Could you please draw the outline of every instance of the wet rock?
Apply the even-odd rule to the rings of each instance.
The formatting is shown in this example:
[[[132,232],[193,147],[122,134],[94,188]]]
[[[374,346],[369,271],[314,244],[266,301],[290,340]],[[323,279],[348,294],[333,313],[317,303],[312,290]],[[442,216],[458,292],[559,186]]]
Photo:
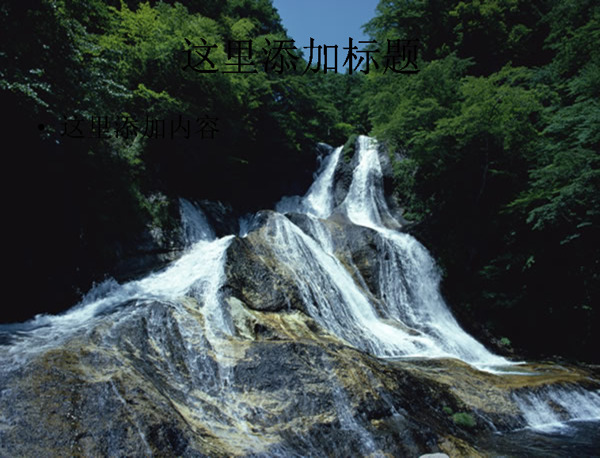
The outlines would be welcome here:
[[[236,332],[230,337],[208,322],[206,304],[196,303],[192,297],[173,302],[132,303],[111,315],[103,315],[53,349],[42,350],[25,365],[4,366],[0,373],[0,456],[82,455],[87,456],[248,456],[303,455],[366,456],[371,455],[416,456],[437,451],[452,456],[480,456],[476,446],[482,436],[489,440],[492,429],[513,430],[520,417],[511,396],[512,392],[552,383],[591,383],[587,370],[539,365],[519,370],[543,371],[546,376],[501,376],[483,373],[457,360],[398,361],[377,359],[344,344],[300,311],[263,311],[250,308],[233,296],[223,302]],[[472,430],[457,426],[444,408],[453,412],[471,412],[478,420],[478,427]]]
[[[229,293],[244,302],[248,307],[258,310],[273,311],[298,309],[303,310],[302,302],[296,285],[293,279],[293,273],[287,266],[274,262],[272,252],[259,231],[250,233],[247,238],[234,238],[227,252],[226,273],[227,281],[224,287]]]
[[[338,163],[334,173],[334,180],[333,197],[334,207],[336,207],[344,201],[351,185],[353,172],[353,168],[351,163],[341,159]],[[353,160],[357,160],[357,156],[355,153]]]
[[[383,143],[378,146],[378,154],[382,171],[383,187],[383,193],[390,213],[395,220],[400,223],[402,227],[406,226],[410,223],[404,218],[403,213],[404,212],[400,198],[395,191],[395,185],[396,181],[393,170],[393,162],[401,161],[403,159],[401,155],[395,152],[390,151]],[[394,227],[393,222],[390,222],[393,228]]]
[[[238,233],[239,227],[238,221],[241,215],[229,204],[227,204],[217,201],[202,200],[197,203],[205,214],[210,225],[213,229],[218,238],[230,234]]]
[[[110,274],[120,282],[124,282],[139,278],[153,271],[159,270],[180,256],[183,250],[183,245],[174,243],[169,246],[159,245],[148,239],[139,242],[134,248],[129,248],[127,252],[123,251],[122,254],[118,254],[118,259]],[[115,251],[119,253],[120,249]]]
[[[163,285],[142,298],[131,296],[117,307],[89,313],[84,322],[72,318],[59,333],[51,325],[29,335],[23,330],[0,340],[0,456],[425,456],[481,456],[494,449],[493,433],[504,433],[526,426],[515,395],[543,394],[556,385],[598,390],[597,369],[543,365],[517,366],[520,373],[499,375],[482,372],[456,359],[408,359],[378,358],[349,346],[347,334],[334,335],[327,324],[345,309],[335,309],[328,315],[318,315],[330,303],[342,302],[337,283],[329,287],[327,301],[311,303],[321,283],[329,281],[322,269],[311,281],[314,290],[303,289],[298,273],[317,251],[315,243],[327,244],[327,253],[318,253],[338,277],[349,273],[374,310],[373,314],[382,313],[383,295],[379,288],[382,268],[389,262],[403,263],[399,256],[393,260],[382,232],[350,224],[341,212],[325,221],[298,214],[281,215],[263,210],[249,223],[247,236],[222,239],[225,260],[222,271],[200,278],[185,292],[178,290],[166,300],[161,294]],[[205,207],[218,231],[236,232],[232,213],[223,205]],[[274,234],[295,241],[299,256],[286,263],[286,244],[275,253]],[[342,164],[335,202],[342,201],[348,189]],[[327,241],[308,241],[289,221],[306,233],[325,231]],[[301,298],[317,309],[310,317]],[[416,329],[403,329],[408,337],[420,334]],[[216,256],[205,244],[196,245]],[[392,281],[404,279],[401,271]]]
[[[335,253],[359,285],[365,285],[365,289],[376,293],[376,275],[379,255],[377,243],[378,238],[376,230],[351,224],[346,218],[334,218],[321,221],[330,232]],[[311,218],[304,214],[291,213],[286,215],[288,219],[294,223],[306,233],[311,235]]]

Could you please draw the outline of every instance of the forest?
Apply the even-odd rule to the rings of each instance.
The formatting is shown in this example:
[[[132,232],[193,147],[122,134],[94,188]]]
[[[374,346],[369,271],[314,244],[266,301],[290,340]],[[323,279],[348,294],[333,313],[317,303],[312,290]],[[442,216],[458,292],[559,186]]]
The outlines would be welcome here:
[[[219,201],[240,214],[271,207],[283,195],[305,193],[317,164],[315,149],[318,141],[352,150],[357,134],[372,135],[388,147],[395,177],[388,185],[404,209],[408,230],[425,244],[441,266],[443,293],[463,326],[503,352],[542,358],[552,356],[598,362],[600,272],[600,4],[591,0],[500,0],[478,1],[436,0],[381,0],[374,18],[365,18],[365,30],[379,45],[399,38],[420,41],[416,73],[304,71],[307,55],[296,49],[297,69],[248,73],[200,73],[185,67],[192,45],[217,44],[209,56],[219,69],[230,63],[226,43],[253,41],[256,63],[265,58],[258,44],[290,41],[280,17],[269,0],[196,0],[181,2],[42,0],[1,3],[0,95],[5,145],[5,225],[9,230],[8,285],[27,279],[33,284],[28,292],[14,288],[6,302],[2,322],[22,321],[38,313],[62,311],[78,301],[93,284],[118,273],[119,261],[147,246],[156,251],[173,251],[178,227],[177,198]],[[139,126],[158,119],[177,124],[180,133],[204,120],[214,121],[212,135],[178,135],[164,139],[138,132],[128,135],[112,120],[135,119]],[[76,138],[76,119],[91,126],[84,138]]]

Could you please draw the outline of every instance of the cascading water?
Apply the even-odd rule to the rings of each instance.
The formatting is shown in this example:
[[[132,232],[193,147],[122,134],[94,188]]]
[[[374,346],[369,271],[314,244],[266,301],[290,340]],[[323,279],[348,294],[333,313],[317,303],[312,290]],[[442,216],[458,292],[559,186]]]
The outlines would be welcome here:
[[[380,356],[443,357],[455,357],[486,371],[508,373],[502,367],[513,363],[490,352],[460,327],[444,302],[439,290],[439,275],[430,254],[413,236],[387,228],[386,223],[395,222],[390,214],[383,193],[382,173],[377,150],[377,143],[371,138],[360,136],[358,140],[358,161],[347,196],[338,208],[352,223],[376,230],[379,257],[387,261],[380,263],[377,296],[383,301],[378,314],[365,294],[335,257],[330,235],[326,226],[315,218],[328,218],[334,211],[332,193],[334,172],[341,153],[341,148],[336,149],[325,163],[323,170],[305,196],[298,200],[284,199],[278,208],[282,211],[303,213],[311,217],[309,233],[318,243],[314,244],[296,227],[286,219],[278,223],[274,243],[282,260],[298,267],[296,271],[306,289],[304,293],[309,312],[325,327],[354,345]],[[577,419],[600,419],[600,395],[580,388],[573,390],[548,388],[546,393],[514,396],[528,426],[536,428],[549,424],[556,426],[562,422]],[[553,403],[564,407],[560,415],[549,406]],[[320,271],[328,272],[327,279],[315,277]]]
[[[203,212],[196,206],[184,198],[179,199],[181,220],[182,224],[182,233],[184,242],[186,247],[190,247],[195,243],[201,240],[211,241],[217,238],[212,228],[208,222]]]
[[[180,409],[190,416],[189,420],[211,425],[211,434],[224,439],[240,450],[259,451],[271,442],[263,436],[257,438],[249,431],[247,419],[251,413],[251,406],[246,405],[232,389],[233,368],[232,363],[235,359],[235,348],[230,342],[233,332],[231,320],[220,292],[224,279],[225,254],[233,236],[217,239],[205,216],[198,207],[183,199],[180,202],[184,230],[183,237],[188,248],[185,254],[167,268],[139,280],[119,285],[114,281],[106,282],[90,292],[80,304],[63,314],[55,316],[43,315],[21,325],[3,325],[0,330],[10,335],[11,341],[0,355],[0,374],[7,376],[10,372],[17,371],[42,352],[59,347],[62,343],[100,327],[109,319],[110,327],[102,336],[102,346],[110,348],[128,348],[134,339],[136,351],[142,353],[147,359],[158,361],[160,377],[169,380],[166,390],[175,388],[175,394],[169,394],[176,410]],[[150,455],[145,434],[136,426],[144,454]],[[112,381],[111,390],[126,410],[130,408]],[[179,393],[185,393],[185,400],[176,401]],[[142,337],[132,337],[141,332]]]
[[[386,261],[381,262],[377,295],[382,303],[378,313],[364,290],[359,287],[345,268],[335,256],[326,225],[314,218],[328,218],[335,210],[332,196],[334,172],[342,149],[336,149],[325,163],[323,170],[304,198],[295,200],[286,199],[276,208],[290,212],[302,213],[312,218],[310,234],[314,241],[286,218],[279,217],[271,243],[281,261],[294,267],[309,313],[322,325],[357,347],[371,352],[378,356],[395,357],[455,357],[483,369],[511,364],[505,359],[492,354],[459,327],[439,293],[439,278],[433,261],[423,246],[410,235],[391,230],[384,225],[384,221],[394,221],[389,212],[383,193],[382,173],[375,140],[362,136],[358,140],[358,159],[348,193],[339,208],[351,222],[375,230],[379,256]]]
[[[386,373],[366,364],[356,373],[336,359],[343,346],[355,358],[357,353],[383,358],[392,365],[402,358],[456,358],[487,372],[506,374],[502,367],[515,364],[490,352],[459,326],[439,293],[439,274],[429,252],[413,237],[397,230],[400,225],[392,216],[385,199],[378,147],[374,140],[360,136],[351,181],[343,200],[334,180],[343,148],[336,148],[322,161],[322,166],[305,197],[284,197],[271,213],[244,216],[239,223],[239,240],[233,235],[217,238],[201,209],[187,200],[179,200],[185,253],[165,269],[121,285],[111,279],[94,288],[78,306],[58,316],[41,315],[23,324],[0,325],[0,404],[10,407],[18,397],[5,383],[42,355],[51,354],[63,345],[84,355],[95,344],[95,357],[117,361],[104,373],[97,375],[93,366],[77,367],[78,375],[95,386],[109,380],[99,405],[110,405],[110,396],[131,421],[131,432],[140,446],[129,453],[122,452],[119,439],[105,454],[150,454],[157,437],[155,429],[148,429],[148,412],[139,412],[125,381],[128,365],[132,365],[133,384],[144,382],[144,390],[155,393],[154,406],[177,412],[171,422],[181,421],[179,428],[190,428],[189,437],[199,437],[207,454],[218,454],[322,455],[328,436],[314,425],[326,425],[325,432],[337,428],[345,443],[354,444],[353,453],[378,456],[382,441],[372,433],[376,421],[364,417],[377,397],[383,399],[371,418],[378,418],[386,412],[399,430],[404,430],[407,411],[379,384],[368,399],[348,389],[353,376],[359,385]],[[269,249],[254,255],[264,266],[283,265],[306,315],[286,309],[279,315],[250,309],[229,291],[228,256],[234,244],[246,238]],[[521,410],[523,426],[539,429],[573,420],[600,420],[600,394],[573,385],[514,391],[511,400]],[[369,266],[370,278],[366,278],[355,260],[345,252],[346,229],[365,236],[376,254]],[[303,369],[309,378],[297,399],[291,398],[281,384],[297,384],[296,373]],[[0,411],[0,455],[4,432],[12,428],[9,417]],[[288,340],[291,332],[310,332],[305,346]],[[261,371],[266,357],[277,370]],[[314,387],[321,389],[318,402],[311,399]],[[290,432],[301,425],[307,431],[301,435]],[[313,330],[313,319],[322,331]],[[318,362],[318,373],[309,371]]]
[[[60,315],[39,315],[26,323],[16,324],[0,325],[0,332],[7,335],[11,343],[0,356],[3,365],[9,365],[11,359],[21,361],[28,355],[34,355],[45,349],[53,348],[75,333],[92,327],[97,317],[114,312],[119,312],[122,306],[133,303],[142,304],[152,301],[164,300],[165,301],[176,300],[187,294],[197,296],[200,303],[214,303],[213,295],[222,280],[223,263],[224,255],[231,240],[232,236],[216,239],[204,216],[187,201],[182,201],[182,213],[186,230],[185,242],[191,243],[192,238],[196,241],[181,258],[162,271],[151,274],[145,278],[120,285],[113,280],[105,281],[87,294],[80,304]]]
[[[294,212],[305,213],[320,218],[327,218],[332,212],[334,207],[333,196],[334,173],[340,157],[343,147],[338,147],[328,156],[322,161],[321,170],[315,175],[315,180],[304,197],[300,198],[299,196],[285,197],[276,205],[276,210],[281,213]]]
[[[513,397],[521,410],[527,426],[531,428],[543,431],[552,431],[558,429],[565,428],[570,421],[600,421],[600,391],[595,392],[589,391],[577,386],[545,386],[536,392],[528,390],[522,393],[514,393]]]
[[[393,324],[389,324],[380,319],[364,293],[356,284],[351,276],[336,257],[324,250],[322,246],[327,244],[327,240],[321,240],[321,245],[314,240],[283,216],[277,216],[273,230],[273,236],[269,241],[279,260],[292,268],[304,302],[310,315],[323,326],[353,345],[379,356],[426,355],[449,356],[440,350],[425,336],[414,336]]]
[[[358,139],[358,163],[354,170],[352,182],[347,195],[341,206],[348,217],[355,224],[379,230],[384,228],[383,219],[392,219],[387,206],[383,193],[382,173],[375,140],[361,135]]]

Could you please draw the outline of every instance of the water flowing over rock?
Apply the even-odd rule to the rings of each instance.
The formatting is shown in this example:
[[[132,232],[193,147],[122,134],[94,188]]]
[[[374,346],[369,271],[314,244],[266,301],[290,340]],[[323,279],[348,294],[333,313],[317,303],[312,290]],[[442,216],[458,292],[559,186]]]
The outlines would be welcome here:
[[[509,453],[544,456],[548,449],[541,445],[549,426],[562,433],[558,440],[567,455],[597,449],[599,437],[567,447],[579,427],[600,422],[600,385],[595,370],[546,364],[521,364],[493,354],[460,327],[439,292],[439,273],[429,253],[415,238],[401,231],[403,221],[390,209],[383,188],[387,153],[372,139],[360,136],[351,162],[341,160],[342,148],[319,147],[326,155],[307,195],[283,198],[275,209],[241,217],[235,228],[229,210],[218,204],[181,202],[182,236],[188,249],[176,262],[144,278],[124,284],[108,281],[91,291],[81,303],[60,316],[41,315],[28,322],[0,326],[0,456],[82,455],[87,456],[428,456],[472,456]]]

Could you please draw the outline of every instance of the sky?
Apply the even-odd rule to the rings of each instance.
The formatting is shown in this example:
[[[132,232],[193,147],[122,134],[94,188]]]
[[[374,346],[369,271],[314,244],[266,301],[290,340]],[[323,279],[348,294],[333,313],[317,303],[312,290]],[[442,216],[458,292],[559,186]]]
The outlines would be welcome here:
[[[348,47],[348,38],[353,37],[353,44],[361,49],[367,45],[360,45],[358,41],[368,39],[360,27],[374,17],[378,0],[272,0],[282,19],[283,26],[287,29],[289,36],[295,40],[295,46],[299,48],[309,46],[311,37],[315,39],[314,45],[338,45],[338,73],[345,73],[346,69],[342,65],[348,51],[341,48]],[[308,50],[304,50],[305,58],[308,58]],[[328,55],[332,56],[334,51],[330,51]]]

